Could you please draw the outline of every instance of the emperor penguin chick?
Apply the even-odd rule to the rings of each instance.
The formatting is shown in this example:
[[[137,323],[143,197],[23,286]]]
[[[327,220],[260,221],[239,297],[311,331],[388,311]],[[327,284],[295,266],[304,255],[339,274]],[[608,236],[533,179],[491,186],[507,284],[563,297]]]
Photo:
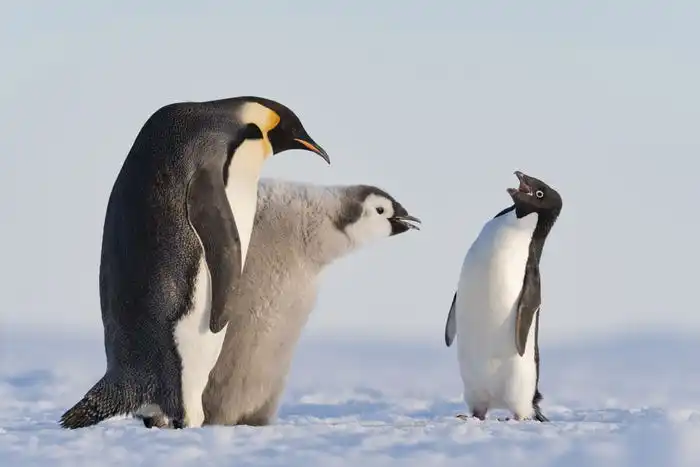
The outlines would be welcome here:
[[[327,266],[374,240],[397,235],[418,227],[420,220],[410,215],[402,205],[386,192],[376,187],[364,185],[344,186],[320,186],[267,179],[260,181],[258,209],[250,247],[251,253],[239,286],[233,291],[231,312],[227,316],[229,324],[221,353],[210,375],[203,399],[207,424],[245,425],[267,425],[274,419],[299,336],[316,302],[320,275]]]
[[[258,179],[262,165],[271,155],[290,149],[311,150],[327,161],[329,157],[308,135],[297,116],[282,104],[260,97],[239,97],[205,102],[186,102],[171,104],[156,111],[143,125],[116,179],[108,201],[103,231],[99,283],[107,368],[105,374],[76,405],[63,414],[60,424],[71,429],[94,425],[117,414],[160,413],[176,428],[200,426],[204,420],[202,393],[221,349],[230,315],[235,315],[232,293],[237,287],[246,258],[256,208]]]

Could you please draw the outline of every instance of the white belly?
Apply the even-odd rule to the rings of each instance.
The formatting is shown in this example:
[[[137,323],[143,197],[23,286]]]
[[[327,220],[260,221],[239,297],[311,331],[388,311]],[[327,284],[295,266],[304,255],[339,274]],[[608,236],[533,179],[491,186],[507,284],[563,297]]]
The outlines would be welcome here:
[[[181,374],[182,399],[185,415],[184,425],[190,427],[200,427],[204,420],[204,415],[202,401],[202,394],[207,383],[210,372],[219,356],[226,332],[227,324],[219,333],[211,333],[210,328],[211,304],[211,281],[209,271],[203,256],[196,278],[191,310],[175,326],[174,338],[177,350],[180,356],[182,365]]]
[[[524,355],[519,357],[515,344],[515,322],[517,303],[523,282],[530,241],[537,221],[537,214],[531,214],[519,220],[512,211],[487,223],[465,257],[457,293],[456,310],[458,357],[464,388],[464,399],[472,410],[507,409],[522,417],[530,417],[532,413],[532,402],[536,381],[536,370],[534,358],[534,326],[531,327]]]
[[[229,166],[229,176],[226,191],[227,197],[233,213],[241,243],[241,268],[244,267],[254,222],[257,206],[257,191],[261,168],[266,156],[265,150],[269,147],[264,140],[246,140],[238,147]]]

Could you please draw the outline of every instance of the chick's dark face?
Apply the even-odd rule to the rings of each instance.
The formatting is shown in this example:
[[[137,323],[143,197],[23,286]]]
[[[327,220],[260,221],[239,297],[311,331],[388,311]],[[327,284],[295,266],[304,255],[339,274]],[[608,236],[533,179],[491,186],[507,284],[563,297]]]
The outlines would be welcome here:
[[[405,208],[401,204],[394,200],[392,200],[393,215],[387,219],[391,226],[391,236],[403,233],[409,230],[420,230],[420,226],[421,220],[409,214]]]
[[[534,212],[540,214],[545,214],[557,217],[562,207],[562,201],[561,197],[557,191],[542,181],[516,170],[515,174],[519,181],[519,188],[508,188],[508,192],[513,200],[519,218]]]
[[[297,116],[290,110],[283,106],[273,109],[278,113],[280,120],[278,124],[268,132],[268,136],[272,149],[273,155],[287,150],[298,149],[314,152],[330,164],[330,160],[328,155],[323,148],[314,141],[308,134]]]

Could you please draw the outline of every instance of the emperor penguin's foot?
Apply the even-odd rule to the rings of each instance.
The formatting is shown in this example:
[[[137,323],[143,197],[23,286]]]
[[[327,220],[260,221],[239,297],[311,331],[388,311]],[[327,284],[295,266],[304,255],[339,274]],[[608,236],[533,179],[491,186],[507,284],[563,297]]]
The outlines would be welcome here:
[[[134,418],[141,420],[146,428],[170,428],[170,419],[161,409],[159,405],[155,404],[146,404],[141,407],[133,414]]]
[[[172,421],[172,427],[175,429],[183,429],[184,427],[184,423],[183,421],[179,419],[176,419]]]
[[[159,416],[157,415],[153,415],[155,416],[141,417],[145,427],[150,429],[153,428],[159,428],[161,429],[166,428],[170,428],[172,427],[168,419],[163,415]]]

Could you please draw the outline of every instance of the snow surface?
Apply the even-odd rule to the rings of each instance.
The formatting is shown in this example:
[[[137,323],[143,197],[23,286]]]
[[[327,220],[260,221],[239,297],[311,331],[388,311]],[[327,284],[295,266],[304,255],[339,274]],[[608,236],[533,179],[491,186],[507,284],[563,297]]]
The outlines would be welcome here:
[[[495,411],[487,422],[461,421],[454,416],[464,410],[455,353],[438,343],[375,342],[304,339],[298,352],[277,424],[267,427],[210,427],[182,430],[148,430],[131,418],[113,419],[98,426],[76,431],[61,430],[56,422],[62,412],[76,402],[102,374],[104,362],[101,340],[67,336],[56,338],[5,329],[0,337],[0,466],[219,466],[269,465],[280,466],[520,466],[700,466],[700,340],[680,337],[640,337],[542,348],[544,410],[553,422],[500,422],[494,419],[507,414]]]

